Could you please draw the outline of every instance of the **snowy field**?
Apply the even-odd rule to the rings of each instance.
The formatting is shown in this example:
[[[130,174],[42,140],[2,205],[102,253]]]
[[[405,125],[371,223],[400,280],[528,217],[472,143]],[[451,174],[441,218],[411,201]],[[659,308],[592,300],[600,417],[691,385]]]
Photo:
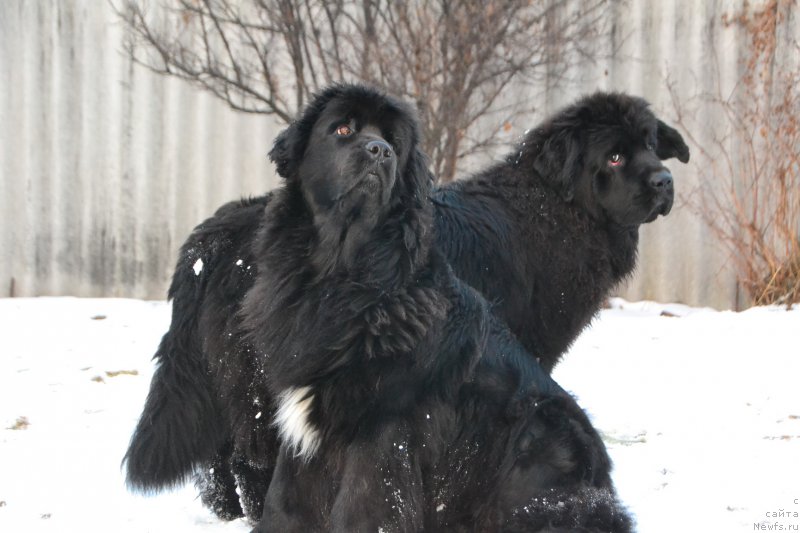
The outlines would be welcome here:
[[[576,395],[604,435],[616,465],[615,478],[621,496],[636,516],[641,533],[779,531],[800,531],[800,441],[800,310],[757,308],[741,313],[614,300],[579,340],[555,373],[557,380]],[[130,300],[57,298],[53,299],[0,299],[3,350],[0,368],[0,532],[248,532],[245,521],[219,522],[202,507],[192,486],[150,498],[127,493],[119,464],[144,401],[153,369],[150,359],[170,320],[167,303]]]

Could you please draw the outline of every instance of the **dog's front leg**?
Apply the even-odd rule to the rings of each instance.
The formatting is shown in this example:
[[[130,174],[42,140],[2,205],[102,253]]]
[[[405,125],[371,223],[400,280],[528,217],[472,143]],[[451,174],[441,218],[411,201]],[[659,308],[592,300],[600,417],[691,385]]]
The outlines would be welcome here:
[[[262,517],[251,533],[310,533],[327,531],[326,518],[333,495],[333,481],[323,461],[317,458],[304,461],[294,456],[292,451],[282,446],[278,456],[274,472],[267,492]]]
[[[330,530],[337,533],[416,532],[423,530],[423,511],[422,482],[419,464],[413,450],[409,449],[409,432],[393,424],[367,438],[359,437],[346,448],[340,485],[331,511]]]

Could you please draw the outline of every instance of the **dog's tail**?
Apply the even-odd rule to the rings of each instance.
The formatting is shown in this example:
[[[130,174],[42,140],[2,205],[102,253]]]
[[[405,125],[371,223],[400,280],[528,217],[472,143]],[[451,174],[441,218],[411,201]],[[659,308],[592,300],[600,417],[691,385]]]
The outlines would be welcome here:
[[[203,256],[209,264],[214,259],[203,253],[203,246],[192,246],[199,243],[197,229],[183,246],[169,292],[173,307],[170,329],[163,337],[154,357],[158,365],[153,377],[143,411],[123,460],[127,470],[127,484],[132,491],[150,492],[179,485],[189,480],[198,464],[212,459],[225,440],[223,419],[202,345],[203,340],[198,328],[204,302],[207,272],[201,274]]]
[[[222,445],[223,427],[216,402],[211,394],[212,388],[207,371],[189,351],[191,346],[181,346],[175,331],[171,329],[163,338],[156,355],[159,360],[159,365],[153,377],[144,409],[123,460],[127,469],[127,483],[132,490],[149,492],[183,484],[191,477],[197,464],[210,459]]]

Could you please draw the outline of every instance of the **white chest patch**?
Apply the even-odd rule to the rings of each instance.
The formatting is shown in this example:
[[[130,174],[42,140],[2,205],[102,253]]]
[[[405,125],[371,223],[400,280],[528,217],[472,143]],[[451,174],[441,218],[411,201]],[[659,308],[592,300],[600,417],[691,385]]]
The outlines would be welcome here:
[[[282,392],[278,398],[278,407],[275,417],[275,424],[284,443],[294,450],[296,456],[306,460],[312,458],[320,443],[320,437],[319,430],[314,427],[309,420],[313,399],[311,392],[311,387],[302,387],[298,388],[290,388]]]

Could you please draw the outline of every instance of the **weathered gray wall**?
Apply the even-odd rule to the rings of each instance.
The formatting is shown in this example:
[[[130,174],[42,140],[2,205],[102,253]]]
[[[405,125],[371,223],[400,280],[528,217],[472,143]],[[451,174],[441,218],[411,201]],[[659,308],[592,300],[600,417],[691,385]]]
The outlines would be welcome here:
[[[237,114],[210,96],[176,80],[158,77],[131,63],[123,51],[124,31],[107,2],[96,0],[2,0],[0,8],[0,295],[61,295],[163,298],[178,247],[192,227],[225,201],[265,191],[277,183],[265,155],[278,128],[268,117]],[[675,116],[666,81],[671,80],[679,97],[688,99],[714,82],[708,72],[718,68],[723,85],[736,84],[737,59],[746,42],[734,29],[722,27],[719,17],[740,5],[740,0],[616,1],[609,10],[609,23],[614,24],[613,40],[591,45],[608,56],[573,73],[571,81],[563,81],[545,95],[542,109],[549,112],[584,92],[603,87],[644,95],[667,122]],[[736,306],[736,286],[723,252],[700,221],[680,200],[670,216],[643,229],[638,274],[620,291],[623,296],[728,308]],[[696,161],[686,166],[672,163],[679,191],[688,195],[697,185]],[[714,116],[701,117],[700,124],[718,124]],[[513,124],[518,134],[534,124]],[[702,139],[705,131],[692,132]],[[520,88],[520,98],[530,91]]]
[[[161,78],[132,63],[123,53],[124,31],[106,0],[3,0],[0,5],[0,200],[2,207],[0,238],[0,294],[30,295],[122,296],[163,299],[178,247],[191,229],[224,201],[265,191],[277,183],[266,156],[277,127],[267,117],[236,114],[219,101],[176,80]]]

